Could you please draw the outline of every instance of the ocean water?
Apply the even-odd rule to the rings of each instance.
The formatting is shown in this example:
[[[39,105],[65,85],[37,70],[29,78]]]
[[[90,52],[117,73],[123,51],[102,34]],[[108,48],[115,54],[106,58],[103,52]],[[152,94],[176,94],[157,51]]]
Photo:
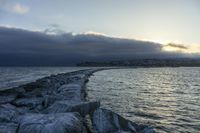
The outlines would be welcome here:
[[[166,133],[200,133],[200,68],[187,68],[182,67],[178,68],[148,68],[126,69],[117,69],[101,71],[94,74],[87,85],[88,93],[88,98],[91,100],[101,100],[101,106],[105,108],[110,109],[120,114],[126,118],[133,121],[137,123],[145,124],[151,126],[155,128],[157,132]]]
[[[56,74],[61,73],[70,72],[83,69],[87,69],[88,68],[74,67],[0,67],[0,90],[6,89],[14,87],[31,82],[32,82],[40,78],[47,77],[45,76],[49,76],[52,74]]]
[[[188,68],[181,67],[179,68],[148,68],[126,69],[113,69],[96,72],[90,77],[90,81],[87,83],[88,97],[91,100],[101,100],[101,106],[105,108],[110,109],[135,122],[148,125],[154,127],[158,132],[165,133],[171,132],[174,133],[199,133],[200,131],[200,68]],[[55,74],[75,71],[78,70],[87,69],[88,68],[76,67],[0,67],[0,89],[6,89],[34,81],[37,79]]]

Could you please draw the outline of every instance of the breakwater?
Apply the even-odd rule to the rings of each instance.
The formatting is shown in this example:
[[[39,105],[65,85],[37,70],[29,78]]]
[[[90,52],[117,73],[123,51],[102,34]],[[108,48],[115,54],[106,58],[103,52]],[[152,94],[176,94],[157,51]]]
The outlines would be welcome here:
[[[85,85],[88,81],[89,76],[93,73],[105,69],[86,69],[88,70],[83,70],[55,75],[39,79],[34,82],[7,90],[0,91],[0,132],[3,133],[93,133],[108,133],[115,132],[120,133],[129,132],[150,133],[155,131],[153,129],[144,125],[139,125],[131,121],[125,119],[119,115],[115,113],[110,110],[104,109],[100,107],[100,101],[90,101],[86,100],[87,91]]]

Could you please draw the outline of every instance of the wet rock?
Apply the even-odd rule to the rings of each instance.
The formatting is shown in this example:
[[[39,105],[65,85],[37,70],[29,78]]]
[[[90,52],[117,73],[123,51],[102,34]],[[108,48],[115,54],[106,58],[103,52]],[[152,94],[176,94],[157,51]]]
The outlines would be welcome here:
[[[88,76],[85,74],[75,74],[77,75],[70,76],[71,80],[71,82],[76,83],[81,85],[85,85],[84,84],[87,80]]]
[[[27,91],[29,92],[23,93],[24,94],[20,97],[41,97],[42,95],[42,93],[43,89],[41,88],[37,88],[31,91]]]
[[[64,100],[66,101],[60,101],[56,102],[51,106],[44,111],[47,113],[55,113],[70,112],[79,112],[82,116],[86,116],[84,115],[89,114],[93,112],[98,108],[100,107],[100,102],[80,102],[70,101]]]
[[[153,131],[152,128],[148,128],[148,127],[142,125],[138,125],[128,120],[127,120],[119,115],[109,110],[105,109],[99,109],[95,111],[93,115],[93,121],[94,131],[97,133],[104,133],[117,132],[121,132],[121,131],[125,132],[138,133],[138,132],[143,133],[154,133],[154,129]]]
[[[0,133],[16,133],[17,132],[18,124],[12,123],[0,123]]]
[[[19,114],[23,114],[33,112],[27,107],[18,107],[16,108],[19,113]]]
[[[63,100],[64,97],[61,95],[52,95],[54,96],[50,95],[46,95],[45,97],[44,95],[44,107],[46,108],[53,104],[54,102],[58,101]]]
[[[14,106],[10,104],[1,104],[0,107],[0,122],[8,122],[15,121],[16,117],[20,114],[19,113],[15,106]]]
[[[142,131],[139,132],[142,133],[155,133],[155,130],[153,128],[149,127],[145,127]]]
[[[21,116],[18,118],[20,126],[19,127],[18,133],[84,133],[85,131],[85,129],[83,125],[82,120],[79,114],[77,113],[57,113],[55,114],[29,114],[22,116]]]
[[[17,98],[17,94],[6,94],[4,95],[0,95],[0,104],[3,104],[11,102]]]
[[[119,130],[120,131],[114,132],[117,133],[131,133],[133,132]]]
[[[81,101],[82,97],[83,98],[81,93],[81,89],[82,89],[80,85],[79,84],[75,84],[71,83],[71,84],[62,85],[59,89],[58,87],[58,91],[59,95],[63,96],[63,100],[68,100]]]
[[[92,122],[91,117],[90,115],[86,115],[84,118],[84,124],[86,128],[88,133],[94,133]]]
[[[12,103],[15,105],[19,107],[24,106],[31,108],[34,108],[41,104],[42,104],[42,103],[44,100],[44,98],[21,98],[16,100]]]

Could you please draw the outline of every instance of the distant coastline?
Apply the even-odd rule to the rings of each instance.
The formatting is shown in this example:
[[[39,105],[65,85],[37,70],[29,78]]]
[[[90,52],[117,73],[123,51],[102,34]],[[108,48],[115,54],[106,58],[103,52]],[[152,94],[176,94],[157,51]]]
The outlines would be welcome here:
[[[127,60],[123,60],[105,61],[87,61],[77,64],[77,66],[84,67],[107,67],[118,66],[139,67],[200,67],[200,59],[198,58],[183,58],[171,59],[167,58],[169,59],[139,59]]]

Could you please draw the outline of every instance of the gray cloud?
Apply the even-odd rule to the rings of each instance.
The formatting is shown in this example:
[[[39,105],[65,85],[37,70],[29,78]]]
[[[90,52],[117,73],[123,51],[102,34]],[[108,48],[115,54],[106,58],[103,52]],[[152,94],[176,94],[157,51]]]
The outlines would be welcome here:
[[[169,46],[175,48],[186,50],[189,48],[181,44],[170,43],[164,46]]]
[[[51,25],[47,25],[49,26],[43,31],[48,34],[49,33],[63,34],[66,32],[63,30],[62,31],[62,27],[60,25],[56,24],[49,24]]]
[[[171,53],[163,52],[160,44],[156,43],[127,39],[110,37],[101,35],[91,34],[80,34],[74,35],[70,33],[60,34],[47,34],[43,32],[37,32],[24,30],[20,29],[0,27],[0,65],[39,65],[37,66],[44,65],[58,66],[61,65],[72,65],[84,61],[93,61],[116,60],[130,59],[141,58],[161,58],[182,57],[184,54],[176,53]]]

